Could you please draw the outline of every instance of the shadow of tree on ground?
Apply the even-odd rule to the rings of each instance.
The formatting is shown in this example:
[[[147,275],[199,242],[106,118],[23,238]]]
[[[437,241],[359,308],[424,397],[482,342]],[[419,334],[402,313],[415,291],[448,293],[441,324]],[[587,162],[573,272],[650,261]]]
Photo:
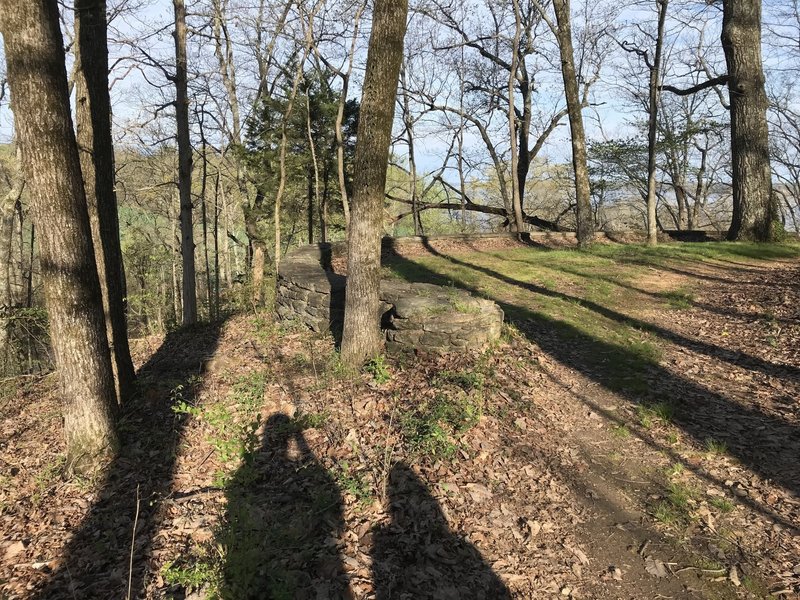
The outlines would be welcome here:
[[[256,599],[282,600],[322,598],[334,600],[347,597],[348,580],[339,551],[339,539],[344,530],[342,499],[337,483],[311,451],[301,430],[303,424],[282,414],[274,414],[266,423],[261,448],[240,466],[227,485],[227,511],[217,538],[226,559],[223,569],[220,597],[231,600]]]
[[[498,600],[511,597],[508,590],[474,546],[450,530],[441,508],[424,483],[409,466],[399,462],[390,473],[388,493],[391,522],[373,531],[373,572],[376,600],[396,600],[426,598],[441,600]]]
[[[56,570],[42,588],[32,595],[39,599],[98,599],[138,597],[146,582],[150,548],[158,528],[158,517],[163,501],[170,493],[179,444],[185,420],[172,411],[172,393],[180,393],[185,401],[192,402],[200,388],[202,364],[216,351],[223,323],[186,327],[169,333],[160,347],[138,373],[140,394],[125,407],[119,425],[121,449],[106,471],[104,481],[88,514],[76,528],[59,561]],[[134,521],[137,525],[133,549]]]
[[[662,328],[631,319],[606,307],[516,279],[429,248],[430,253],[451,263],[483,274],[487,278],[483,291],[461,280],[453,271],[446,276],[419,263],[397,256],[391,257],[389,266],[401,275],[443,285],[452,283],[476,294],[486,296],[497,302],[522,333],[549,355],[616,393],[635,405],[667,401],[675,410],[673,422],[701,445],[710,438],[726,443],[729,453],[749,469],[794,494],[800,494],[800,465],[796,459],[800,454],[800,432],[796,426],[780,418],[765,413],[754,406],[741,404],[692,380],[680,377],[654,361],[645,359],[635,351],[590,335],[571,324],[553,318],[528,306],[505,301],[497,294],[484,292],[508,285],[528,292],[572,301],[607,318],[640,327],[665,340],[702,353],[714,352],[715,348],[708,344],[685,338]],[[793,375],[799,371],[796,366],[775,365],[763,359],[738,353],[724,352],[718,357],[749,369]],[[640,376],[631,378],[630,386],[620,369]],[[642,387],[640,379],[643,374],[650,385]]]

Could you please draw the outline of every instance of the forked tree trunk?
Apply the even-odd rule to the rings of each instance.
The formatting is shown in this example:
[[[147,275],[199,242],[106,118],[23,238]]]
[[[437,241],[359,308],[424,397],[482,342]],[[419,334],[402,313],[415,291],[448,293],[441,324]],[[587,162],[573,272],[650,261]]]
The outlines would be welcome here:
[[[357,366],[381,351],[381,340],[379,320],[380,244],[387,167],[399,72],[402,58],[408,6],[406,0],[376,0],[364,79],[354,163],[353,199],[348,241],[348,251],[346,301],[341,356],[347,365]]]
[[[32,192],[32,208],[39,235],[40,258],[53,347],[60,379],[68,464],[76,470],[88,470],[99,456],[110,452],[117,443],[114,427],[115,392],[101,296],[76,140],[71,121],[64,52],[56,0],[34,0],[27,2],[0,0],[0,28],[4,37],[7,71],[18,138],[23,149],[23,167]]]
[[[192,160],[192,151],[190,141],[187,81],[186,28],[186,12],[184,0],[173,0],[175,23],[175,42],[176,72],[175,77],[176,99],[175,103],[178,149],[179,175],[178,182],[180,201],[181,255],[182,253],[182,321],[184,325],[195,323],[197,319],[196,278],[193,231],[193,210],[191,194]]]
[[[728,235],[729,240],[748,239],[759,241],[772,241],[777,233],[778,210],[772,191],[767,119],[768,100],[766,94],[761,52],[761,0],[723,0],[723,25],[721,39],[725,55],[729,77],[731,129],[733,208],[732,222]]]
[[[577,239],[579,248],[586,248],[591,244],[594,229],[590,198],[589,175],[588,171],[586,141],[582,115],[582,106],[574,60],[574,52],[572,40],[570,5],[569,0],[553,0],[557,24],[558,43],[560,51],[562,76],[564,84],[571,134],[573,171],[575,179],[576,199]]]
[[[106,6],[105,0],[75,0],[75,17],[77,46],[75,79],[76,99],[76,122],[77,138],[87,204],[89,211],[97,267],[103,298],[108,339],[111,349],[119,401],[123,402],[133,394],[135,372],[129,349],[125,304],[125,287],[115,184],[114,153],[111,128],[111,109],[109,93]]]

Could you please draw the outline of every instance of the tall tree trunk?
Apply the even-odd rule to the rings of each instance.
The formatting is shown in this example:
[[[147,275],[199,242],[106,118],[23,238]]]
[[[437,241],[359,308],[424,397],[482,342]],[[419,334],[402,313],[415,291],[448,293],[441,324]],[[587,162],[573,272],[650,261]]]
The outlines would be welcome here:
[[[649,64],[649,97],[648,120],[648,165],[647,196],[646,202],[647,206],[647,244],[653,246],[657,244],[657,225],[656,168],[656,153],[658,114],[658,103],[660,91],[660,81],[665,22],[668,0],[656,0],[658,12],[658,21],[655,54],[652,64]]]
[[[14,273],[13,269],[14,259],[14,235],[15,213],[23,192],[25,181],[22,171],[22,155],[20,146],[17,142],[16,153],[17,170],[13,177],[11,188],[4,198],[0,202],[0,249],[3,253],[4,261],[0,275],[0,306],[10,307],[17,305],[17,296],[14,292]],[[24,259],[23,254],[23,248],[20,244],[19,264],[22,265]]]
[[[195,252],[193,233],[193,210],[191,194],[192,162],[192,151],[190,143],[186,43],[187,30],[186,23],[186,12],[184,0],[173,0],[175,27],[174,37],[175,41],[176,70],[175,77],[176,98],[175,105],[177,132],[179,169],[178,184],[180,199],[180,213],[182,270],[182,321],[184,325],[195,323],[197,319]]]
[[[376,0],[373,15],[373,25],[369,43],[354,162],[354,187],[348,249],[348,275],[341,355],[346,364],[357,366],[381,351],[381,340],[379,319],[380,253],[383,209],[387,167],[399,72],[402,57],[408,7],[407,0]]]
[[[579,248],[589,247],[593,236],[593,220],[591,208],[589,179],[585,133],[582,116],[582,103],[578,86],[577,75],[575,67],[571,28],[570,0],[553,0],[557,24],[558,41],[561,57],[561,67],[564,84],[571,134],[573,171],[575,180],[576,198],[577,238]]]
[[[101,287],[106,318],[106,329],[111,350],[119,399],[122,403],[134,393],[135,372],[129,349],[125,301],[125,285],[115,184],[114,152],[111,128],[111,107],[109,93],[106,0],[75,0],[75,21],[77,45],[75,79],[76,101],[76,131],[87,205],[91,223],[96,262]]]
[[[114,428],[115,392],[101,296],[76,140],[71,121],[64,52],[56,0],[34,0],[27,2],[0,0],[0,26],[4,39],[8,78],[18,138],[23,150],[23,167],[32,192],[34,218],[40,232],[40,256],[53,346],[60,379],[68,464],[78,471],[90,469],[97,457],[109,453],[118,444]]]
[[[420,211],[418,209],[417,178],[417,173],[415,156],[414,133],[414,124],[410,109],[409,93],[407,87],[405,66],[401,64],[400,78],[402,89],[402,103],[403,121],[405,129],[405,134],[408,151],[409,173],[409,187],[414,233],[416,237],[422,235],[422,227]]]
[[[308,231],[309,243],[312,243],[314,224],[314,209],[315,203],[319,210],[321,216],[320,187],[320,179],[319,168],[314,137],[312,127],[310,97],[309,88],[306,91],[306,125],[307,135],[311,157],[311,165],[312,169],[309,170],[309,183],[308,190],[309,194],[308,207]],[[324,236],[322,233],[324,227],[323,223],[320,223],[321,236],[320,241],[325,242]]]
[[[521,11],[518,0],[512,0],[515,18],[515,32],[512,44],[512,56],[508,82],[508,110],[509,132],[511,147],[511,170],[510,177],[512,184],[511,200],[513,215],[512,229],[521,233],[524,229],[524,224],[522,206],[522,196],[524,184],[519,181],[520,174],[519,169],[519,148],[517,142],[517,127],[516,110],[514,104],[514,96],[516,91],[519,60],[519,49],[522,31]]]
[[[761,0],[723,0],[723,24],[721,38],[728,70],[730,97],[733,210],[732,221],[728,236],[729,240],[750,239],[758,241],[772,241],[777,234],[778,211],[772,188],[767,119],[768,100],[766,95],[761,52]]]

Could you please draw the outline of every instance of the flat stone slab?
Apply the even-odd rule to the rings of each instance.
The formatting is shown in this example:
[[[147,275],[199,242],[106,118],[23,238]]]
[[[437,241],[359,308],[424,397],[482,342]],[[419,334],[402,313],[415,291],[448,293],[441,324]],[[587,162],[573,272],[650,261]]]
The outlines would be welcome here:
[[[481,349],[499,338],[504,316],[502,309],[492,301],[474,296],[462,289],[431,284],[386,279],[381,282],[380,298],[383,303],[381,325],[385,335],[387,351],[423,350],[442,353],[467,349]],[[331,257],[343,248],[327,244],[302,247],[288,254],[281,264],[278,275],[276,297],[276,310],[280,319],[300,321],[316,332],[330,331],[336,339],[340,338],[344,312],[346,277],[330,270]]]

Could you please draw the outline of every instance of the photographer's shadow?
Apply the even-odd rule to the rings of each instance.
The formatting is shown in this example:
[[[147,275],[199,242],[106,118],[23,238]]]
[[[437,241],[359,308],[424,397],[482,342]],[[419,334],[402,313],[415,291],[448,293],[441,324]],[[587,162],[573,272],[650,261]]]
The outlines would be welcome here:
[[[310,450],[298,423],[281,413],[270,417],[265,427],[261,449],[240,467],[227,486],[227,507],[225,520],[216,540],[226,555],[220,597],[228,600],[309,599],[323,598],[334,600],[347,597],[348,580],[338,548],[338,540],[344,528],[342,500],[337,484]]]
[[[450,600],[497,600],[511,598],[509,591],[473,545],[450,530],[438,502],[430,493],[426,485],[409,466],[399,462],[391,471],[389,483],[389,494],[391,521],[373,533],[373,576],[377,600],[400,600],[423,599]]]

